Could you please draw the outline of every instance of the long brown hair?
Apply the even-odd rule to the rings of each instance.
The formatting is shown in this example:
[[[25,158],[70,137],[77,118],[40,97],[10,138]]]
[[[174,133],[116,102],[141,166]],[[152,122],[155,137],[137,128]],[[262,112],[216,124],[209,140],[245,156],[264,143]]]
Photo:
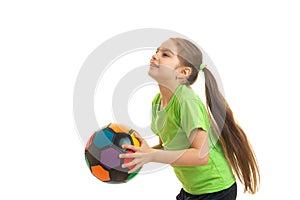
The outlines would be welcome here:
[[[219,89],[217,82],[212,73],[207,67],[203,69],[205,80],[205,89],[206,103],[209,115],[212,122],[212,128],[217,136],[227,159],[231,167],[238,178],[244,186],[245,190],[252,194],[256,193],[258,189],[260,180],[260,174],[258,165],[255,154],[245,133],[236,121],[230,107]],[[199,67],[202,63],[202,52],[198,47],[188,40],[181,38],[169,38],[174,41],[177,47],[178,57],[182,65],[192,67],[192,72],[188,80],[188,84],[193,84],[198,77]]]

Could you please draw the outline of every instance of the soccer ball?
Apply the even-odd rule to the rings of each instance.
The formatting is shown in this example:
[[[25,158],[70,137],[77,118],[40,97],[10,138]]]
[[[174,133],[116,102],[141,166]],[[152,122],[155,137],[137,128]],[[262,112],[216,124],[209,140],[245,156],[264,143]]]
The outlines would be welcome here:
[[[136,146],[140,146],[140,142],[138,140],[134,135],[136,131],[125,126],[120,124],[112,123],[94,133],[89,139],[86,145],[85,150],[85,159],[88,166],[92,174],[97,178],[102,181],[106,183],[125,183],[127,182],[137,175],[141,168],[134,172],[128,175],[128,171],[133,168],[133,166],[129,168],[122,168],[121,165],[132,161],[132,159],[124,158],[119,158],[119,154],[130,153],[134,153],[134,151],[127,149],[122,148],[122,144],[130,144]]]

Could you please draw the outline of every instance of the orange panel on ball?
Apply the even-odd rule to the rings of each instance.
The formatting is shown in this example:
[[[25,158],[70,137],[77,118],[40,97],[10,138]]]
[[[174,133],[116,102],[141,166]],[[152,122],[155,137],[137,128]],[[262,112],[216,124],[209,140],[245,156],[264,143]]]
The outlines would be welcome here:
[[[96,177],[102,181],[109,181],[109,179],[110,181],[109,172],[102,167],[98,165],[96,166],[92,166],[91,168],[92,172],[94,175]]]
[[[120,132],[128,133],[131,129],[127,127],[124,125],[112,123],[109,125],[109,129],[110,128],[115,132],[117,133]]]

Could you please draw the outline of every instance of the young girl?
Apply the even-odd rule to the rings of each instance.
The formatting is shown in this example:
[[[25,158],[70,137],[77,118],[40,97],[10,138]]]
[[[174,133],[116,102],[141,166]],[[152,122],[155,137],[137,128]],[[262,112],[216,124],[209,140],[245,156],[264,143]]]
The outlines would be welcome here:
[[[223,96],[220,92],[216,81],[212,74],[206,66],[202,64],[202,54],[198,47],[186,39],[178,38],[170,38],[161,44],[150,61],[149,75],[158,82],[160,93],[155,96],[152,105],[152,119],[151,128],[154,133],[159,136],[159,144],[151,148],[144,139],[138,135],[137,136],[141,143],[140,147],[129,145],[123,145],[123,148],[135,150],[135,154],[121,154],[120,158],[134,158],[132,162],[123,165],[122,167],[131,167],[130,174],[149,162],[157,162],[169,164],[172,166],[177,177],[182,184],[182,189],[175,199],[198,199],[231,200],[236,199],[237,190],[234,173],[244,185],[246,191],[253,194],[257,192],[259,182],[260,178],[258,166],[252,149],[243,130],[236,122],[229,106]],[[198,73],[204,73],[205,79],[205,89],[207,109],[203,104],[197,94],[191,89],[190,85],[194,83],[198,77]]]

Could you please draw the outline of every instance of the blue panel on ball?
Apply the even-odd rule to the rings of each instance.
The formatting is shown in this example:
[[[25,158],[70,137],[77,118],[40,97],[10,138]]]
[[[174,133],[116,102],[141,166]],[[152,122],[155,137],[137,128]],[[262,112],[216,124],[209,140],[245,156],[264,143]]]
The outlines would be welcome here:
[[[96,134],[94,138],[93,142],[97,147],[101,149],[102,148],[111,144],[114,136],[114,135],[115,134],[110,131],[106,129],[103,130],[97,133]]]

